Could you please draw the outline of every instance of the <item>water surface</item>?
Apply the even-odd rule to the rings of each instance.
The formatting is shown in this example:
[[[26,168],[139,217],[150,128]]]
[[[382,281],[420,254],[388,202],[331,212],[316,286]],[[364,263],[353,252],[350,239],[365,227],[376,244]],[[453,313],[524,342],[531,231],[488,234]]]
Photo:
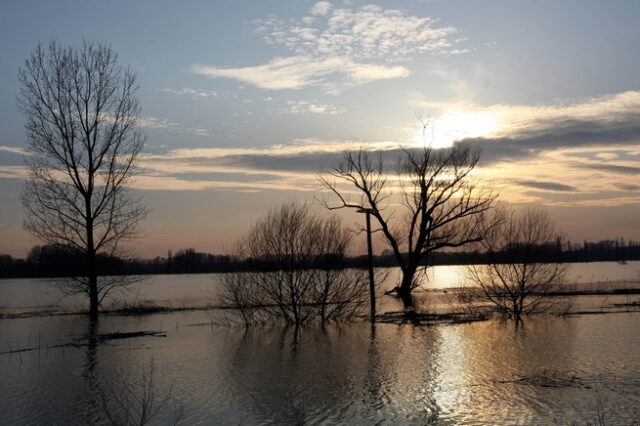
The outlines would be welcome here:
[[[139,316],[103,316],[94,331],[84,315],[35,316],[0,320],[0,352],[15,351],[0,355],[0,411],[3,424],[101,424],[105,418],[102,398],[128,388],[141,389],[144,376],[153,364],[152,387],[157,400],[162,402],[155,424],[166,424],[181,407],[184,424],[557,424],[595,424],[598,412],[605,413],[609,424],[629,424],[640,412],[640,312],[625,312],[567,317],[537,317],[527,320],[521,328],[498,320],[453,325],[423,326],[356,323],[325,328],[309,327],[297,334],[290,328],[273,326],[250,331],[217,323],[222,319],[215,311],[201,310]],[[160,276],[138,286],[139,297],[179,304],[216,296],[211,293],[212,275],[192,276]],[[8,281],[0,282],[3,307],[47,306],[57,297],[45,281]],[[85,339],[88,334],[143,331],[162,330],[167,337],[141,337],[100,342]],[[613,301],[602,297],[589,299],[596,309]],[[639,296],[615,296],[620,300],[635,301]],[[617,280],[633,280],[633,269],[630,273]],[[397,308],[392,298],[382,306]]]

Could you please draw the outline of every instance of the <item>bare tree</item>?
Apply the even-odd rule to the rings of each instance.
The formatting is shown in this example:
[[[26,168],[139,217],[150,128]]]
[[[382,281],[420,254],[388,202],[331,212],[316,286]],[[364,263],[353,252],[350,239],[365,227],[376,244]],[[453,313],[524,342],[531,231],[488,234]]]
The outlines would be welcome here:
[[[472,173],[479,159],[479,153],[463,145],[456,145],[449,149],[436,150],[429,147],[413,150],[403,150],[402,156],[397,161],[396,169],[389,174],[385,168],[382,152],[376,156],[366,151],[346,152],[341,163],[328,172],[329,177],[321,177],[322,184],[337,198],[337,204],[324,201],[325,206],[330,209],[349,208],[368,211],[376,219],[386,243],[391,249],[402,272],[402,281],[394,290],[408,312],[413,310],[412,290],[416,287],[416,272],[422,267],[427,268],[430,254],[436,250],[461,247],[467,244],[481,240],[483,235],[477,225],[495,202],[495,195],[478,187]],[[354,200],[347,195],[355,188],[357,195]],[[346,182],[350,187],[346,188],[338,185]]]
[[[222,298],[224,303],[238,309],[245,325],[271,318],[279,318],[298,327],[317,318],[322,322],[348,318],[356,314],[366,300],[366,276],[363,271],[345,269],[344,260],[351,241],[351,235],[337,218],[321,218],[313,214],[305,204],[283,204],[270,212],[255,224],[241,241],[236,256],[253,263],[253,271],[224,275],[222,285]]]
[[[70,292],[86,293],[89,299],[91,319],[97,318],[99,305],[111,289],[128,282],[121,279],[98,279],[97,259],[101,254],[116,255],[121,247],[121,241],[136,236],[138,223],[147,214],[139,199],[126,189],[136,171],[136,162],[143,146],[143,137],[138,126],[140,108],[135,92],[137,87],[135,75],[118,64],[117,56],[110,47],[100,43],[85,42],[79,46],[61,46],[52,40],[47,47],[38,45],[19,71],[21,90],[18,101],[26,119],[27,142],[29,149],[28,161],[30,168],[29,178],[23,191],[22,202],[26,211],[25,228],[44,242],[67,245],[86,255],[86,274],[67,287]]]
[[[565,275],[567,268],[565,264],[559,263],[557,243],[559,235],[553,223],[545,212],[540,210],[528,210],[518,213],[506,208],[500,208],[495,213],[497,226],[484,230],[485,238],[478,244],[485,257],[486,265],[469,265],[467,269],[469,278],[480,290],[479,300],[489,302],[502,316],[520,321],[523,315],[547,311],[558,305],[563,299],[556,297],[550,297],[550,293],[557,293]]]
[[[367,283],[365,271],[354,269],[344,269],[344,263],[345,257],[352,243],[352,233],[335,215],[325,219],[320,219],[317,225],[318,231],[315,236],[317,247],[316,262],[314,266],[318,274],[312,296],[314,301],[318,306],[318,311],[319,318],[322,323],[329,321],[353,317],[359,312],[367,298]]]

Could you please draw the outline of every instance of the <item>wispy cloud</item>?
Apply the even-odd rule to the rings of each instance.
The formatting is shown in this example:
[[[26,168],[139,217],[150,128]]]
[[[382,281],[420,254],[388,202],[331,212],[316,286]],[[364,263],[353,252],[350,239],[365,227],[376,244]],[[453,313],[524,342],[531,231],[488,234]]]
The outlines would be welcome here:
[[[308,101],[293,101],[289,100],[291,101],[287,101],[287,107],[281,110],[283,113],[296,114],[302,114],[306,113],[319,114],[331,115],[343,113],[347,110],[344,108],[326,104],[319,103],[315,101],[310,102]]]
[[[257,33],[269,44],[284,46],[292,52],[290,56],[274,57],[266,64],[237,67],[225,67],[197,64],[192,66],[192,71],[198,74],[219,78],[231,78],[268,90],[297,89],[309,86],[319,86],[329,93],[336,93],[345,88],[380,80],[407,77],[411,73],[408,67],[397,63],[410,61],[414,55],[428,53],[449,54],[462,53],[465,49],[455,46],[464,41],[464,37],[454,37],[459,30],[450,26],[439,26],[436,19],[411,15],[399,10],[387,9],[374,5],[368,5],[358,8],[334,8],[330,2],[322,1],[312,6],[308,15],[300,19],[287,20],[274,16],[255,21]]]
[[[216,97],[218,93],[212,90],[207,90],[187,88],[176,89],[166,88],[161,88],[160,91],[181,96],[188,96],[195,100],[206,98]]]
[[[580,166],[582,167],[598,171],[603,171],[611,173],[627,175],[631,175],[640,176],[640,164],[633,166],[629,165],[609,164],[604,164],[589,163]]]
[[[392,142],[366,143],[361,141],[301,139],[290,143],[258,148],[187,148],[170,150],[160,154],[145,154],[140,165],[146,171],[142,179],[136,179],[135,185],[141,189],[193,190],[206,189],[283,190],[318,191],[317,173],[324,168],[334,165],[339,159],[343,150],[364,147],[383,150],[396,149],[397,145]]]
[[[237,148],[233,147],[207,148],[183,148],[170,150],[163,154],[146,154],[145,159],[150,160],[181,160],[197,158],[211,160],[249,156],[267,156],[279,159],[289,157],[332,153],[338,154],[348,149],[356,149],[363,147],[372,150],[389,150],[398,148],[396,142],[369,142],[354,140],[332,140],[310,139],[298,139],[288,143],[256,148],[249,147]]]
[[[6,152],[12,154],[21,155],[26,155],[24,156],[32,155],[22,147],[9,146],[0,145],[0,152]]]
[[[630,184],[622,182],[618,182],[615,186],[617,189],[625,191],[640,191],[640,183],[638,184]]]
[[[147,116],[145,117],[140,117],[138,121],[139,126],[143,128],[154,129],[160,129],[169,130],[178,133],[185,133],[206,136],[210,135],[211,131],[208,129],[201,127],[193,127],[183,126],[177,123],[167,119],[164,119],[151,116]]]
[[[0,165],[0,179],[26,179],[28,175],[29,171],[28,167],[24,166],[10,165]]]
[[[196,64],[192,66],[192,72],[211,77],[222,77],[235,79],[263,89],[275,90],[284,89],[299,89],[311,85],[324,87],[327,92],[335,92],[342,88],[367,83],[371,81],[404,77],[411,73],[406,67],[358,63],[348,58],[336,57],[317,58],[302,56],[295,56],[291,57],[279,57],[272,59],[269,63],[261,65],[236,68],[223,68]],[[338,80],[333,82],[329,80],[330,76]]]
[[[542,181],[528,180],[515,180],[514,183],[523,186],[546,191],[559,192],[570,192],[578,190],[573,186],[564,184],[557,182]]]

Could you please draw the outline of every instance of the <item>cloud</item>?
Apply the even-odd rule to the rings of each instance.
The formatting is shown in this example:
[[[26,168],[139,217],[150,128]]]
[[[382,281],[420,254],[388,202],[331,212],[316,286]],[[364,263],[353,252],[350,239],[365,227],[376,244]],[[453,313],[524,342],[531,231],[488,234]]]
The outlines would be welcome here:
[[[626,92],[577,101],[544,105],[492,105],[484,107],[467,104],[445,108],[431,123],[437,128],[436,135],[447,135],[453,139],[483,149],[478,175],[483,181],[489,183],[508,201],[562,206],[577,205],[615,205],[639,203],[640,145],[640,92]],[[342,150],[363,148],[383,151],[383,158],[391,164],[401,153],[396,142],[354,141],[328,141],[309,139],[263,148],[224,148],[172,150],[153,160],[153,170],[160,174],[173,170],[202,176],[206,173],[221,172],[234,174],[238,177],[255,176],[254,181],[275,188],[292,185],[297,180],[306,190],[317,190],[316,174],[321,170],[334,166],[340,161]],[[313,105],[323,112],[331,111],[327,107],[314,101],[289,101],[288,106],[296,113],[309,112]],[[273,176],[266,183],[256,173],[267,173]],[[411,141],[405,146],[411,150],[413,145]]]
[[[553,150],[590,147],[599,149],[607,158],[612,158],[610,151],[615,147],[629,146],[631,152],[637,152],[640,140],[640,91],[630,91],[621,93],[593,98],[571,103],[538,106],[518,105],[498,105],[483,107],[475,105],[452,105],[447,108],[456,110],[463,123],[466,117],[475,117],[484,120],[485,131],[483,136],[462,138],[457,141],[483,148],[483,161],[494,161],[510,158],[526,157]],[[438,117],[433,121],[438,127]]]
[[[537,203],[550,206],[608,206],[640,203],[640,92],[625,92],[616,94],[566,103],[546,105],[492,105],[484,107],[467,104],[446,109],[433,120],[436,127],[464,123],[469,128],[450,137],[459,136],[458,140],[484,149],[477,172],[479,180],[490,185],[506,200],[519,203]],[[338,164],[343,150],[362,148],[383,151],[383,158],[392,168],[396,158],[402,154],[396,142],[380,141],[302,139],[266,147],[185,148],[144,155],[139,165],[147,172],[133,183],[137,189],[199,190],[203,189],[253,191],[257,190],[318,191],[317,173]],[[288,101],[288,112],[299,113],[331,113],[333,106],[313,101]],[[146,117],[148,127],[169,128],[179,127],[175,122]],[[0,177],[20,178],[21,169],[2,167]],[[410,141],[404,146],[408,149],[420,149]],[[465,137],[480,134],[485,137]],[[13,147],[4,150],[16,151]]]
[[[381,59],[385,61],[394,61],[407,60],[418,53],[445,53],[455,50],[453,46],[464,41],[464,37],[454,37],[460,30],[450,26],[439,26],[436,19],[407,14],[400,10],[386,9],[376,5],[366,5],[357,9],[347,8],[333,9],[328,2],[318,2],[311,10],[311,14],[314,19],[286,20],[273,16],[266,19],[256,21],[258,31],[267,43],[282,45],[301,56],[310,52],[318,56],[339,56],[357,59]]]
[[[143,175],[136,178],[133,182],[132,186],[140,190],[163,191],[191,191],[214,190],[231,190],[235,192],[256,192],[266,190],[304,190],[304,187],[297,181],[292,179],[287,181],[281,178],[274,181],[246,182],[242,182],[230,180],[196,179],[192,178],[188,179],[167,175]]]
[[[25,166],[9,165],[0,165],[0,179],[27,179],[29,172],[29,168]]]
[[[556,182],[541,181],[527,180],[515,180],[514,183],[523,186],[546,191],[561,192],[570,192],[578,190],[574,187]]]
[[[640,182],[640,90],[543,105],[493,105],[483,106],[462,102],[445,103],[414,101],[414,107],[422,106],[438,112],[430,122],[437,141],[443,138],[482,149],[480,174],[493,183],[504,198],[516,202],[563,206],[582,205],[615,205],[640,203],[640,194],[633,192]],[[631,192],[621,196],[621,191]],[[620,186],[621,179],[625,186]]]
[[[346,109],[332,105],[322,104],[315,101],[311,102],[307,101],[291,101],[291,100],[287,102],[287,108],[281,110],[285,113],[296,114],[310,113],[315,114],[333,115],[343,113],[347,110]]]
[[[301,56],[278,57],[263,65],[234,68],[222,68],[196,64],[191,67],[194,73],[210,77],[219,77],[235,79],[245,83],[251,84],[259,88],[271,90],[292,89],[300,89],[307,86],[322,86],[328,91],[336,91],[343,87],[347,87],[366,83],[377,80],[405,77],[411,72],[402,66],[388,66],[371,64],[357,63],[347,58],[329,57],[320,59]],[[329,77],[338,77],[338,82],[330,82]]]
[[[382,150],[383,160],[392,167],[402,152],[395,142],[364,143],[360,141],[346,141],[300,140],[292,143],[260,148],[202,148],[170,150],[162,154],[146,155],[142,165],[147,171],[144,183],[146,189],[196,190],[200,189],[231,190],[250,190],[321,191],[316,175],[334,166],[342,159],[342,150],[353,149]],[[598,206],[632,204],[640,202],[639,185],[627,182],[620,186],[620,176],[606,171],[596,174],[563,151],[543,154],[537,157],[523,158],[495,163],[489,166],[480,166],[477,170],[478,183],[488,185],[500,193],[503,200],[519,203],[539,203],[551,206]],[[523,180],[522,176],[532,176]]]
[[[255,21],[257,32],[267,44],[284,46],[291,51],[290,55],[275,57],[265,64],[236,67],[228,67],[194,64],[191,69],[195,73],[216,78],[231,78],[267,90],[298,89],[309,86],[319,86],[328,93],[336,93],[345,88],[381,80],[407,77],[412,72],[405,66],[397,63],[411,61],[413,55],[426,53],[451,54],[462,54],[466,49],[453,47],[464,41],[464,37],[453,37],[458,31],[455,27],[438,26],[436,19],[410,15],[398,10],[384,9],[375,5],[367,5],[356,9],[348,8],[333,8],[329,2],[320,1],[311,8],[310,15],[299,19],[284,19],[274,16]]]
[[[580,166],[582,167],[598,171],[603,171],[611,173],[620,174],[636,175],[640,175],[640,164],[637,166],[632,166],[609,164],[585,164]]]
[[[313,5],[309,12],[311,16],[326,16],[332,8],[332,6],[330,2],[326,1],[320,1]]]
[[[135,187],[141,189],[169,189],[173,190],[224,189],[234,190],[236,189],[318,191],[317,173],[323,169],[334,165],[340,160],[342,151],[346,149],[356,149],[365,145],[370,149],[397,150],[397,144],[390,142],[371,143],[367,144],[359,141],[301,139],[290,143],[259,148],[187,148],[170,150],[159,154],[146,154],[141,158],[140,165],[145,172],[142,180],[136,178]]]
[[[177,133],[184,133],[205,136],[210,135],[210,130],[202,127],[186,127],[172,121],[151,116],[146,116],[144,117],[140,117],[138,121],[139,126],[143,128],[154,129],[160,129],[173,131]]]
[[[181,96],[185,95],[190,97],[195,100],[212,97],[216,97],[218,93],[212,90],[206,90],[187,88],[176,89],[166,88],[161,88],[160,91]]]
[[[512,135],[529,134],[533,131],[538,132],[543,132],[547,130],[554,131],[560,128],[576,129],[576,124],[582,126],[589,123],[598,124],[606,128],[628,127],[629,121],[640,119],[640,91],[628,91],[611,95],[597,97],[564,104],[537,106],[495,106],[490,109],[503,113],[504,130]]]
[[[603,152],[601,153],[597,153],[596,156],[597,158],[605,160],[614,160],[618,158],[620,156],[616,153],[612,152]]]
[[[141,179],[136,179],[134,183],[136,188],[150,190],[223,190],[246,191],[280,190],[297,191],[313,190],[315,185],[314,172],[289,169],[283,165],[279,167],[267,167],[251,166],[248,161],[243,161],[243,158],[269,158],[276,161],[288,163],[298,156],[287,157],[288,149],[283,147],[272,147],[273,153],[268,149],[218,148],[184,149],[172,150],[163,154],[145,155],[140,164],[145,171]]]
[[[640,184],[634,184],[620,183],[620,182],[615,185],[618,189],[625,191],[635,192],[636,191],[640,191]]]
[[[231,159],[241,157],[266,157],[275,158],[278,162],[284,158],[298,158],[302,157],[329,154],[339,156],[344,150],[364,148],[371,150],[398,150],[398,145],[394,142],[368,142],[353,140],[330,140],[308,139],[298,139],[288,143],[256,148],[247,147],[243,148],[187,148],[173,149],[161,154],[145,154],[144,159],[149,160],[187,160],[198,159],[210,161]]]
[[[0,152],[6,152],[12,154],[28,156],[32,154],[30,153],[23,148],[22,147],[8,146],[0,145]]]

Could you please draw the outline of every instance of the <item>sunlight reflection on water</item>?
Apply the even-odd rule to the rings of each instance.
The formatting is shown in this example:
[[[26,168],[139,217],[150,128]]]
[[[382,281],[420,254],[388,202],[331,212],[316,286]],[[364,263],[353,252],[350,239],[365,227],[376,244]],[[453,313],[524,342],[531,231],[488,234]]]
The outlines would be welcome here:
[[[285,327],[256,328],[247,332],[242,328],[216,325],[215,311],[192,311],[129,317],[103,316],[98,326],[99,333],[157,330],[166,331],[166,337],[143,337],[99,342],[87,340],[88,322],[82,315],[50,316],[0,320],[0,352],[15,351],[0,355],[0,424],[40,424],[99,423],[104,418],[98,391],[108,383],[134,383],[153,360],[155,368],[154,386],[157,395],[172,395],[161,409],[157,424],[167,424],[177,406],[184,407],[184,424],[539,424],[593,424],[599,398],[611,424],[629,424],[640,404],[640,342],[639,313],[531,318],[520,328],[496,320],[467,324],[416,327],[408,325],[354,323],[338,327],[304,329],[298,334]],[[136,297],[174,304],[204,303],[215,299],[215,281],[212,275],[190,276],[157,276],[136,288]],[[0,282],[0,304],[5,308],[45,306],[57,297],[54,290],[43,280],[7,280]],[[627,265],[610,264],[611,282],[634,278],[640,263],[632,261]],[[585,308],[597,310],[606,302],[638,300],[634,295],[609,297],[581,297]],[[459,268],[435,269],[436,282],[452,282]],[[398,309],[397,302],[385,297],[381,308]],[[446,299],[447,293],[423,293],[425,297]],[[582,276],[594,276],[588,267],[577,270]],[[606,264],[598,264],[599,273],[606,273]]]
[[[32,318],[0,322],[3,349],[11,341],[25,348],[40,339],[46,349],[2,356],[0,406],[6,424],[72,423],[102,415],[89,390],[106,379],[115,383],[131,381],[154,360],[156,393],[161,396],[171,389],[172,401],[162,408],[162,415],[170,419],[172,405],[183,405],[186,424],[299,424],[303,423],[396,424],[494,424],[499,423],[538,424],[584,422],[593,418],[596,395],[602,395],[611,419],[628,420],[640,402],[639,333],[636,313],[589,316],[566,319],[536,318],[526,322],[523,328],[515,329],[512,324],[495,321],[457,325],[425,327],[380,324],[373,328],[363,322],[341,327],[304,329],[297,337],[292,329],[275,327],[252,330],[206,325],[211,313],[188,312],[134,318],[104,317],[99,323],[99,332],[138,330],[165,330],[168,337],[146,337],[89,346],[50,348],[57,343],[63,343],[87,333],[85,317]]]
[[[203,306],[216,303],[219,275],[213,274],[187,274],[185,275],[157,275],[149,276],[134,285],[124,294],[115,294],[111,302],[116,305],[126,302],[151,302],[158,305],[175,307],[192,306]],[[79,311],[85,309],[85,300],[80,296],[61,299],[61,293],[49,279],[0,279],[0,308],[7,312],[17,311],[21,312],[56,311]],[[583,263],[569,264],[567,285],[577,284],[583,288],[640,287],[640,260],[623,264],[612,262]],[[430,269],[428,273],[420,275],[421,285],[420,290],[444,290],[464,286],[466,282],[464,266],[437,266]],[[390,268],[386,281],[379,286],[379,297],[386,290],[399,284],[401,276],[399,268]],[[390,298],[383,298],[382,303],[388,303]]]

